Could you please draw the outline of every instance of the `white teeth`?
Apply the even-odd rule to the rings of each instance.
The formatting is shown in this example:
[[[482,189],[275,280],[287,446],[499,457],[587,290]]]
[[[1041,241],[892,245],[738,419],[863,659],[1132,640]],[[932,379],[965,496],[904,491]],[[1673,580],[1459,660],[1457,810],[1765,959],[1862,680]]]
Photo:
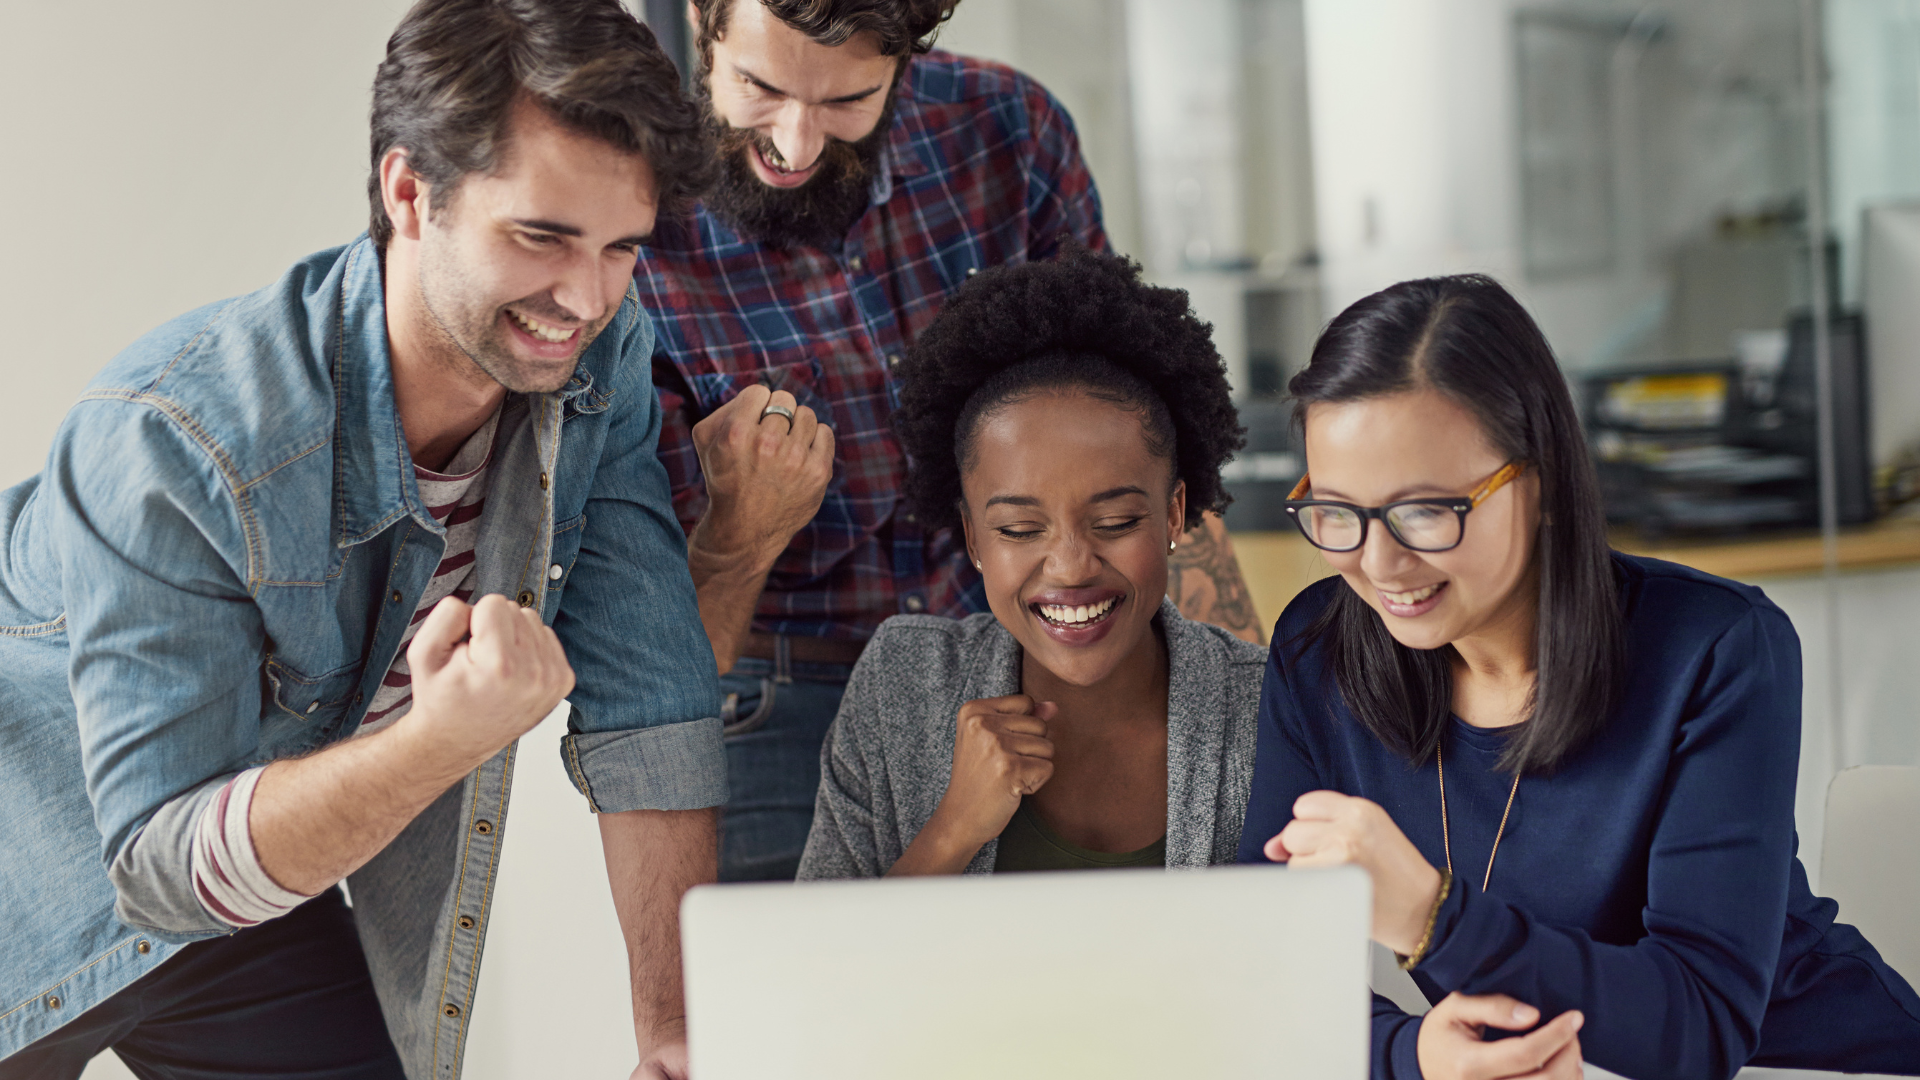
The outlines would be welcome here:
[[[531,335],[543,341],[558,344],[569,340],[574,334],[574,330],[564,330],[533,319],[518,312],[510,310],[507,313]]]
[[[1382,591],[1382,596],[1391,602],[1402,605],[1411,605],[1419,603],[1430,597],[1441,588],[1444,583],[1437,583],[1412,591],[1399,593]]]
[[[1092,605],[1039,605],[1039,609],[1044,618],[1053,623],[1066,626],[1082,626],[1104,617],[1117,603],[1119,598],[1115,597]]]

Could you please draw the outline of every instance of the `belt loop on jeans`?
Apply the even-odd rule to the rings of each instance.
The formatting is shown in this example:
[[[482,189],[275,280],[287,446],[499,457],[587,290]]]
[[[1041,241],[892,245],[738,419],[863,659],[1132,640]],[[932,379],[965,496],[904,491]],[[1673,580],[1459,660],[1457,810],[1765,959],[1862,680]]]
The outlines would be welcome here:
[[[789,635],[775,635],[774,682],[778,684],[789,684],[793,681],[791,671],[791,648]]]

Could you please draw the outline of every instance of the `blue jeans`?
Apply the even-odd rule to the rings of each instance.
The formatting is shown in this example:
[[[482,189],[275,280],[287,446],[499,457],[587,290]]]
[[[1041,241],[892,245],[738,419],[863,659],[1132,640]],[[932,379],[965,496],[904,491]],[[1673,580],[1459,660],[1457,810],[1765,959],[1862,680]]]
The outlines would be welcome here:
[[[811,827],[820,774],[819,757],[827,730],[836,715],[852,665],[790,662],[783,671],[772,661],[743,657],[720,681],[722,719],[729,780],[729,798],[720,823],[720,881],[793,880]]]
[[[187,945],[156,969],[62,1027],[0,1062],[0,1080],[76,1080],[93,1057],[110,1047],[136,1076],[149,1080],[405,1080],[401,1064],[387,1031],[350,913],[339,890],[332,889],[279,918],[226,936]]]

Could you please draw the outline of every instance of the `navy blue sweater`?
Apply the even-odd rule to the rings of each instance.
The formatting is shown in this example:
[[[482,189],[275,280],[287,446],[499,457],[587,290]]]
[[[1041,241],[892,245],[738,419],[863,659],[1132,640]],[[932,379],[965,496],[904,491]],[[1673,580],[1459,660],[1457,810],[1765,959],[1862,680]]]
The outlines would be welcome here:
[[[1443,739],[1455,881],[1414,979],[1433,1002],[1448,993],[1506,993],[1553,1016],[1576,1007],[1587,1015],[1580,1037],[1586,1060],[1636,1080],[1729,1077],[1745,1064],[1920,1074],[1920,999],[1851,926],[1835,923],[1836,904],[1813,896],[1797,856],[1793,812],[1800,732],[1801,662],[1797,637],[1787,617],[1758,590],[1660,561],[1617,555],[1630,667],[1623,699],[1603,732],[1549,775],[1523,775],[1487,890],[1480,887],[1513,777],[1494,771],[1505,735],[1453,719]],[[1275,629],[1260,711],[1255,775],[1240,851],[1241,862],[1265,862],[1261,846],[1288,823],[1295,798],[1311,790],[1331,789],[1378,802],[1435,866],[1444,865],[1438,780],[1434,761],[1413,770],[1364,729],[1344,706],[1321,646],[1294,641],[1345,584],[1336,577],[1309,587],[1288,607]],[[1372,1075],[1403,1080],[1417,1077],[1417,1020],[1375,996]]]

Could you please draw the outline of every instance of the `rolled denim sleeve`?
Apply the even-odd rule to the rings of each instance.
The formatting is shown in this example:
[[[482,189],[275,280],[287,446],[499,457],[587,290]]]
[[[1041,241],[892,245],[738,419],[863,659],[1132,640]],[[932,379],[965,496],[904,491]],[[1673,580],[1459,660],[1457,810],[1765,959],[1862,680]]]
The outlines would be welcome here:
[[[667,472],[655,454],[663,415],[650,379],[651,326],[630,292],[627,308],[616,321],[623,353],[610,378],[607,431],[586,506],[579,550],[569,571],[553,625],[576,672],[573,708],[561,751],[568,774],[595,812],[696,809],[722,805],[728,796],[715,661],[699,615],[683,533],[672,508]]]
[[[164,933],[195,936],[228,930],[194,898],[188,828],[215,779],[231,773],[258,753],[263,619],[247,587],[249,545],[234,492],[217,456],[195,441],[192,430],[162,403],[130,391],[98,396],[77,406],[55,440],[42,497],[52,500],[70,645],[68,676],[78,721],[87,790],[122,919]]]

